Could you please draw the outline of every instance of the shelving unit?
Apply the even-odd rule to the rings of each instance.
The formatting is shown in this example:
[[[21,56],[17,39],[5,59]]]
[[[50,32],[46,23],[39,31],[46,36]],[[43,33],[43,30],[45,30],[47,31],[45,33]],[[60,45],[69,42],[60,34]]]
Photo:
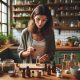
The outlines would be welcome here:
[[[48,5],[51,11],[52,16],[54,21],[54,28],[58,29],[67,30],[79,30],[80,28],[80,1],[78,0],[46,0],[46,5]],[[15,2],[13,3],[12,8],[12,14],[13,12],[12,17],[14,22],[15,21],[18,23],[17,21],[24,20],[22,19],[26,19],[28,23],[28,19],[29,20],[31,14],[34,9],[40,2],[40,1],[41,1],[43,0],[38,1],[39,3],[36,4],[36,0],[30,0],[26,1],[28,0],[23,0],[23,3],[22,0],[21,1],[21,2],[17,0],[14,1],[16,1],[16,5]],[[62,25],[60,24],[64,24],[64,26]],[[70,26],[73,25],[73,27]]]

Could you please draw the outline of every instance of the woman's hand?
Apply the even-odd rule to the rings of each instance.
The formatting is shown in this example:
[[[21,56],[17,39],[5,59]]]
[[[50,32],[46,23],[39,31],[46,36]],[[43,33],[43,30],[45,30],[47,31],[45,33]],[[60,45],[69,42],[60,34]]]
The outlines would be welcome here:
[[[40,57],[40,62],[43,63],[49,60],[49,58],[47,54],[44,54],[44,55]]]
[[[30,55],[35,51],[37,50],[32,47],[28,47],[27,50],[22,53],[22,57],[26,57],[25,58]]]

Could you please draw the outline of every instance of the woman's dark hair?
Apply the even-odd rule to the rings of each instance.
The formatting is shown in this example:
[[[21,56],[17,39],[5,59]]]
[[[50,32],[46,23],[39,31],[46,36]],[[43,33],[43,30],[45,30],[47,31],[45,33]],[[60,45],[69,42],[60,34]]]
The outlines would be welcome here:
[[[51,13],[47,5],[46,5],[41,4],[37,6],[33,11],[31,15],[32,18],[37,15],[43,15],[47,16],[47,19],[50,20],[52,19]]]
[[[44,26],[45,27],[40,28],[42,29],[40,30],[42,35],[45,36],[46,33],[43,32],[50,32],[48,33],[52,32],[48,30],[52,30],[51,29],[53,26],[53,22],[52,18],[51,13],[47,5],[46,5],[41,4],[37,6],[33,11],[31,15],[31,17],[30,21],[28,25],[28,28],[32,31],[30,32],[37,33],[38,29],[34,21],[34,16],[39,15],[45,15],[47,17],[47,21]]]

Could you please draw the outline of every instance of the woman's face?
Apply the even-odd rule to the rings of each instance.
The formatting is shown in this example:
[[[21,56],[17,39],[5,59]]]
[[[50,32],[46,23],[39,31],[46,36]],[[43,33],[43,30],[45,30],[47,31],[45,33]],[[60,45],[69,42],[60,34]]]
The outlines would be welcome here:
[[[34,18],[35,23],[38,28],[40,29],[44,26],[47,21],[47,17],[44,15],[36,15]]]

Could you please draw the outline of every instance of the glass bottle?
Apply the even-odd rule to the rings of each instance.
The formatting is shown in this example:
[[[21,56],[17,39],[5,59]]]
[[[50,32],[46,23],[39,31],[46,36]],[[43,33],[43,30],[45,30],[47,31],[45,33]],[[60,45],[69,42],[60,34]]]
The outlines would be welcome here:
[[[70,27],[74,27],[74,23],[72,22],[71,21]]]
[[[74,53],[71,53],[70,58],[71,58],[70,61],[70,67],[73,68],[73,67],[78,66],[78,62]]]
[[[47,74],[50,75],[51,75],[51,65],[49,63],[47,70]]]
[[[25,68],[22,68],[22,77],[25,78]]]
[[[52,66],[52,72],[55,73],[56,73],[56,68],[55,61],[53,61]]]
[[[71,56],[70,64],[70,68],[69,69],[71,74],[74,75],[75,75],[77,70],[79,69],[78,62],[76,58],[75,54],[71,53],[71,54],[70,58]]]
[[[3,61],[3,71],[6,72],[10,71],[10,70],[14,71],[15,69],[14,60],[12,59],[7,59]]]
[[[40,56],[37,56],[36,60],[36,64],[37,66],[40,65],[40,58],[39,60]]]
[[[28,66],[27,65],[26,71],[26,75],[29,77],[31,77],[30,67]]]
[[[44,71],[47,71],[47,63],[45,63],[45,66]]]
[[[64,54],[62,62],[62,70],[64,70],[68,67],[66,67],[67,63],[66,65],[67,61],[67,54]]]

